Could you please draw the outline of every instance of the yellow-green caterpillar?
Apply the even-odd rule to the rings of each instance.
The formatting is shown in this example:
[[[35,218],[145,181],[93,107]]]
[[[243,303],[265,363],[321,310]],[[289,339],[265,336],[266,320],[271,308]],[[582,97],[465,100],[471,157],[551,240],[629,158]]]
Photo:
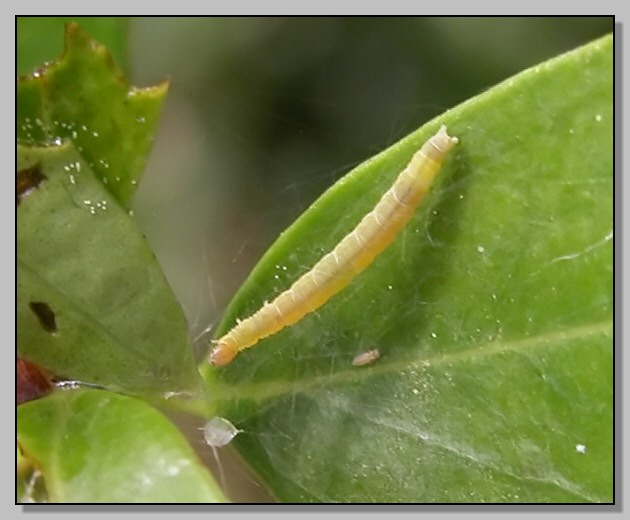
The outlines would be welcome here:
[[[260,340],[295,323],[324,304],[329,299],[349,284],[351,280],[366,268],[394,239],[412,217],[417,207],[429,189],[446,153],[459,141],[447,134],[446,127],[442,126],[414,155],[407,167],[401,172],[392,186],[382,197],[371,212],[367,214],[351,232],[343,238],[337,246],[314,265],[312,269],[297,280],[293,285],[270,302],[266,303],[250,317],[239,322],[226,334],[216,341],[209,360],[215,366],[226,365],[241,351],[254,345]]]

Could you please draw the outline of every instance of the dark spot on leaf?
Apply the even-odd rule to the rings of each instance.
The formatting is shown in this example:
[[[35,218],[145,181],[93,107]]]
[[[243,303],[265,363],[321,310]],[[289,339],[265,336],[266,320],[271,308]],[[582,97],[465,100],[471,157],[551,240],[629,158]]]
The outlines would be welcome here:
[[[40,184],[47,179],[41,171],[38,165],[21,170],[17,174],[17,204],[19,205],[22,200],[34,190],[37,189]]]
[[[57,331],[56,321],[55,314],[50,307],[46,303],[42,302],[30,302],[29,305],[31,309],[37,317],[43,329],[49,333],[53,333]]]
[[[52,391],[53,387],[51,376],[48,372],[37,365],[31,362],[18,358],[16,361],[16,380],[17,386],[16,401],[18,405],[44,396],[48,394]]]

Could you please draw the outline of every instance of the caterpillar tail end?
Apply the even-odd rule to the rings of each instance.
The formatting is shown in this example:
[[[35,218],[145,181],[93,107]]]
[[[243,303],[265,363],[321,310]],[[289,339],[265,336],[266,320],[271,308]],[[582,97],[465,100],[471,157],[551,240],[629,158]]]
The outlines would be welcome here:
[[[220,340],[216,342],[216,343],[210,355],[209,359],[209,363],[214,366],[224,366],[231,362],[235,358],[239,351],[235,349],[228,343]]]

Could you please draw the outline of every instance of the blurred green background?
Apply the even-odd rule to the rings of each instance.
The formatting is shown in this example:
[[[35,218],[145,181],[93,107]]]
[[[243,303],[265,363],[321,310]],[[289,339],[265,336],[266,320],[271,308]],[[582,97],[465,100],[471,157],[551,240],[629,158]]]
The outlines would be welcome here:
[[[134,85],[147,87],[169,76],[171,88],[148,166],[134,202],[135,216],[151,243],[186,313],[193,338],[218,321],[227,303],[265,250],[282,231],[329,186],[357,164],[400,139],[435,116],[528,67],[586,43],[613,30],[613,18],[451,18],[422,17],[196,18],[74,18],[96,39],[108,45]],[[36,65],[59,56],[63,47],[63,18],[40,19],[41,29],[50,33],[50,46],[20,62],[18,73],[27,73]],[[106,39],[111,26],[125,26],[130,46]],[[28,42],[30,20],[18,20],[18,50]],[[207,350],[202,337],[197,343],[200,356]]]

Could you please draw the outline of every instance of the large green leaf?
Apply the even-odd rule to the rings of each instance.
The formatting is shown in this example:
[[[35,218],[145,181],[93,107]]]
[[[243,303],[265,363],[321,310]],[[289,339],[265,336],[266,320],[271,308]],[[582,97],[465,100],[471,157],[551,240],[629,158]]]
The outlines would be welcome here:
[[[225,498],[190,446],[169,420],[149,405],[135,399],[108,392],[92,390],[75,390],[56,393],[48,397],[18,407],[18,427],[19,445],[29,459],[33,460],[45,483],[49,502],[108,502],[146,503],[225,502]]]
[[[234,443],[281,501],[370,502],[608,502],[612,500],[612,204],[613,182],[612,37],[608,37],[530,69],[443,115],[352,172],[317,201],[270,249],[233,301],[217,331],[218,336],[289,285],[351,229],[376,202],[414,152],[443,122],[460,141],[445,163],[437,185],[405,231],[361,276],[320,310],[242,354],[228,367],[203,369],[209,389],[216,398],[214,407],[244,431]],[[383,355],[376,364],[358,368],[350,365],[356,354],[376,346]]]

